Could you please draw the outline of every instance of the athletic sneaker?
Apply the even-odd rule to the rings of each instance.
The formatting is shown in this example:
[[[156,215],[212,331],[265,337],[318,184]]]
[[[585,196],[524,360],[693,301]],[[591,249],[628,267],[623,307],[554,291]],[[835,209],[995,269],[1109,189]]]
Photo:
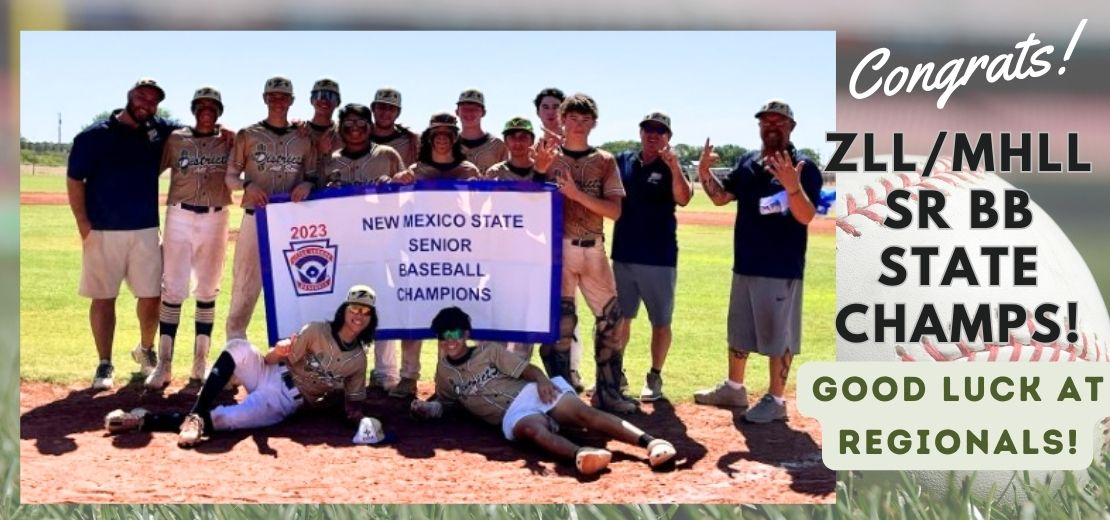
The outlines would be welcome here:
[[[387,392],[398,386],[398,381],[389,377],[389,376],[376,372],[372,372],[369,381],[369,388],[377,388]]]
[[[100,363],[95,372],[92,387],[93,390],[107,390],[112,388],[114,381],[113,382],[114,367],[109,363]]]
[[[645,384],[640,394],[640,400],[646,402],[652,402],[663,398],[662,387],[662,380],[661,375],[654,372],[649,371],[646,376],[645,380]]]
[[[202,439],[204,430],[204,423],[202,418],[196,412],[186,416],[180,428],[178,443],[179,447],[189,447],[194,446],[200,443]]]
[[[417,390],[417,380],[410,378],[402,377],[399,383],[389,391],[388,396],[396,398],[408,398],[415,397]]]
[[[140,371],[143,376],[149,376],[154,370],[157,364],[157,355],[153,348],[147,349],[140,344],[135,347],[131,352],[132,357],[140,366]]]
[[[669,461],[676,455],[676,450],[670,442],[663,439],[655,439],[647,445],[649,462],[652,467],[656,467]]]
[[[110,433],[115,434],[141,429],[144,417],[149,412],[142,408],[136,408],[128,412],[118,408],[105,416],[105,427]]]
[[[778,420],[783,421],[787,420],[787,415],[785,403],[779,404],[771,394],[765,394],[757,405],[750,410],[744,415],[744,419],[749,422],[756,423],[768,423]]]
[[[605,469],[609,463],[612,456],[611,452],[599,448],[583,447],[578,450],[575,457],[575,464],[578,472],[584,475],[591,475],[599,472]]]
[[[730,386],[727,381],[724,381],[712,390],[702,390],[695,393],[694,398],[697,404],[729,407],[744,408],[748,407],[746,388],[735,389]]]

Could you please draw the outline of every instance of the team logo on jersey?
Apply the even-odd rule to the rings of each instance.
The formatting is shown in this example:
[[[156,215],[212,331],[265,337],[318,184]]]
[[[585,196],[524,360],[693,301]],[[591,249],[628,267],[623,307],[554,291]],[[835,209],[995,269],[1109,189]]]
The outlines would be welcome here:
[[[330,244],[330,239],[290,242],[290,248],[283,250],[287,263],[292,282],[297,296],[306,296],[322,294],[331,294],[334,289],[334,283],[335,269],[338,246]]]

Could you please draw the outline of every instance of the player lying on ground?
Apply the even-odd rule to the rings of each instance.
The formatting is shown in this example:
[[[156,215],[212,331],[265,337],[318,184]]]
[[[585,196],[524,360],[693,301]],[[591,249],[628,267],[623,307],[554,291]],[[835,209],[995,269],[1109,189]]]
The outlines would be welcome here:
[[[471,328],[469,315],[457,307],[448,307],[438,313],[430,326],[437,335],[440,354],[435,376],[436,394],[432,401],[413,400],[411,406],[412,413],[419,418],[439,418],[445,410],[457,405],[490,424],[501,425],[504,436],[510,440],[527,439],[549,452],[565,459],[574,459],[578,471],[584,475],[596,473],[606,468],[613,454],[601,448],[580,447],[557,433],[561,425],[571,425],[604,433],[618,440],[647,448],[650,465],[657,466],[673,458],[677,452],[670,442],[652,437],[635,426],[610,414],[585,405],[562,376],[549,380],[540,369],[497,345],[467,346]]]
[[[291,338],[280,342],[264,356],[245,340],[237,339],[230,341],[215,363],[190,413],[148,413],[140,407],[131,411],[115,410],[106,416],[105,425],[111,434],[134,430],[179,432],[178,444],[183,447],[193,446],[213,432],[263,427],[278,423],[303,406],[322,405],[337,393],[343,393],[346,417],[356,424],[364,417],[361,409],[366,397],[366,347],[372,340],[378,324],[374,291],[366,285],[356,285],[349,290],[346,301],[339,306],[332,321],[311,322]],[[213,407],[214,400],[233,376],[246,388],[248,395],[244,401],[233,405]]]

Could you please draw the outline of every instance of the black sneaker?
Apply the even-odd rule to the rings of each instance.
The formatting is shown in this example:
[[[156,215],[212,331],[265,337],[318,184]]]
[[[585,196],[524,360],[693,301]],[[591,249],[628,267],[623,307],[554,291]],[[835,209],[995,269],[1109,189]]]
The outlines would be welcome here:
[[[114,367],[109,363],[100,363],[96,369],[92,386],[92,390],[107,390],[112,388],[114,382],[113,381]]]

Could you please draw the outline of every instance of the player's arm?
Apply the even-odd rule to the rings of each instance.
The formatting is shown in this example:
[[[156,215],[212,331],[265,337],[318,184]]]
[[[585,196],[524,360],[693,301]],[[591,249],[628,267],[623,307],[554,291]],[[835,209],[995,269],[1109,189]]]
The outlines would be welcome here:
[[[92,164],[93,160],[89,155],[91,150],[82,135],[78,135],[74,140],[67,168],[67,194],[70,207],[75,219],[81,240],[86,238],[91,230],[91,223],[88,217],[86,206],[86,189],[85,180],[88,175],[87,167]]]
[[[546,403],[551,403],[558,395],[558,390],[552,382],[541,369],[529,363],[520,374],[520,378],[537,384],[537,391],[542,401]]]
[[[228,157],[226,174],[225,175],[225,183],[231,192],[244,190],[250,183],[242,178],[241,179],[246,163],[247,145],[246,141],[245,130],[241,130],[238,136],[235,140]]]
[[[171,134],[170,139],[169,137],[163,147],[163,151],[159,169],[158,168],[159,175],[167,169],[171,167],[173,163],[173,157],[175,154],[174,150],[179,138],[176,134]]]
[[[362,356],[358,370],[346,377],[344,387],[344,406],[346,418],[350,421],[357,423],[366,415],[361,411],[366,400],[366,357]]]
[[[622,195],[615,193],[608,194],[601,198],[597,198],[580,190],[574,180],[564,170],[557,170],[559,188],[565,197],[582,205],[592,212],[613,220],[619,219],[621,212],[621,203]]]

